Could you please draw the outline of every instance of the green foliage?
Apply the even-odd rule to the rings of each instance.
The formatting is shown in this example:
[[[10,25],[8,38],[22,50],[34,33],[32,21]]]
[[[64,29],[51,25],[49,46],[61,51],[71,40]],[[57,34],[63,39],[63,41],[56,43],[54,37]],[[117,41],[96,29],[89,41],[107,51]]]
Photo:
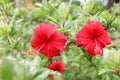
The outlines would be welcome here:
[[[104,62],[105,66],[105,68],[109,70],[110,71],[111,71],[115,72],[120,70],[120,52],[119,54],[120,50],[116,50],[112,49],[113,50],[107,51],[109,52],[107,57],[106,58]]]
[[[33,0],[34,4],[34,7],[30,9],[26,7],[24,1],[20,1],[21,5],[20,9],[15,8],[15,1],[13,0],[0,0],[0,80],[53,80],[57,80],[58,76],[62,76],[63,80],[115,80],[119,80],[120,74],[119,75],[120,69],[120,44],[120,13],[119,15],[120,9],[120,3],[118,4],[114,4],[114,6],[109,10],[108,11],[100,1],[92,0],[84,5],[79,2],[80,1],[72,0],[48,0],[50,1],[44,0],[40,1],[36,0]],[[54,58],[52,61],[62,60],[63,62],[66,66],[66,70],[61,74],[47,69],[48,65],[51,61],[47,59],[43,55],[39,54],[34,56],[29,56],[28,53],[29,50],[32,50],[32,47],[30,45],[30,41],[33,35],[33,29],[41,22],[43,22],[55,24],[59,32],[60,32],[67,36],[69,40],[68,41],[66,45],[65,50],[60,55],[60,56]],[[104,51],[104,55],[102,56],[89,57],[85,51],[81,47],[77,47],[75,41],[75,36],[78,31],[82,28],[89,19],[93,21],[100,21],[102,24],[108,31],[116,46],[115,50],[109,47],[113,45],[108,46]],[[48,74],[54,74],[54,78],[50,79],[47,78]]]
[[[0,80],[4,80],[2,79],[7,80],[30,80],[31,78],[31,76],[29,72],[28,74],[28,69],[23,65],[19,63],[18,62],[18,61],[6,59],[3,59],[1,65],[0,64],[1,75]],[[10,57],[9,56],[9,58],[10,58]],[[11,58],[12,58],[12,57],[11,56]],[[13,59],[14,59],[14,58],[13,57]],[[27,73],[27,74],[26,75],[26,73]]]
[[[120,52],[119,54],[120,50],[110,49],[112,50],[106,49],[104,50],[105,54],[103,57],[103,59],[101,69],[99,72],[99,75],[104,75],[102,74],[106,75],[106,77],[102,78],[105,79],[107,78],[107,75],[111,75],[110,79],[111,78],[113,78],[115,80],[119,80],[119,75],[120,77],[119,71],[120,73],[119,69],[120,71]],[[116,75],[117,75],[117,76],[116,77]]]

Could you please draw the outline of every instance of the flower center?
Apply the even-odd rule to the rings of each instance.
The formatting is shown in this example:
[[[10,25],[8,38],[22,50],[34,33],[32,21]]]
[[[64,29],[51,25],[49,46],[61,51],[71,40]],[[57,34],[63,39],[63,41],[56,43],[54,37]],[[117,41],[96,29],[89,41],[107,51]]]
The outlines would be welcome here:
[[[50,38],[47,38],[45,42],[49,42],[50,40]]]
[[[94,33],[92,36],[92,40],[95,40],[96,36]]]

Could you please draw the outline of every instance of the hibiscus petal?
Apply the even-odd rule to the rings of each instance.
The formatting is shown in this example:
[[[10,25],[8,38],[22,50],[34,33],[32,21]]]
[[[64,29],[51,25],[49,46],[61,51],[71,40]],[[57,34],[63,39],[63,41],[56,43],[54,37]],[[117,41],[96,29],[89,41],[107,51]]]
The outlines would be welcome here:
[[[64,50],[64,47],[67,40],[67,37],[66,37],[58,32],[54,33],[53,35],[51,35],[50,39],[40,51],[40,52],[46,56],[50,59],[55,56],[59,54],[60,54],[60,52]]]
[[[111,40],[107,33],[108,32],[105,32],[98,37],[95,39],[101,43],[102,46],[103,44],[103,49],[106,45],[110,44]]]
[[[39,30],[38,28],[39,34],[39,36],[49,38],[51,34],[52,35],[55,31],[56,33],[56,27],[54,25],[42,23],[40,24],[39,25]]]
[[[65,69],[65,67],[63,63],[61,62],[63,61],[57,61],[59,62],[54,62],[49,65],[48,68],[51,70],[60,72],[60,73],[64,71]]]

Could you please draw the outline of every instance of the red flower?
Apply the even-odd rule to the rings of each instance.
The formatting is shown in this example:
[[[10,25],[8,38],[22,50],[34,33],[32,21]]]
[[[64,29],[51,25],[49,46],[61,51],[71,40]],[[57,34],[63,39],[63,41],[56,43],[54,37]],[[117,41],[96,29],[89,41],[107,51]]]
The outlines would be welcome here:
[[[76,43],[78,46],[82,46],[87,52],[89,56],[94,56],[98,54],[101,55],[103,54],[103,49],[106,45],[110,44],[110,40],[111,41],[109,36],[108,33],[104,28],[98,21],[94,22],[88,21],[86,25],[80,30],[76,36]]]
[[[57,71],[61,73],[65,70],[65,67],[63,63],[61,62],[63,61],[57,61],[59,62],[54,62],[49,65],[48,67],[50,70]]]
[[[34,29],[34,36],[32,40],[31,39],[31,44],[32,46],[35,50],[33,51],[35,52],[34,55],[35,53],[40,52],[44,55],[50,59],[55,56],[59,54],[60,54],[60,52],[64,50],[64,47],[67,40],[66,36],[65,36],[57,31],[55,26],[50,24],[40,23],[42,24],[39,24],[37,28]],[[35,51],[36,50],[36,52]]]
[[[48,78],[52,78],[53,76],[54,75],[50,74],[49,73]]]
[[[65,67],[63,63],[61,62],[63,61],[57,61],[59,62],[54,62],[49,65],[48,68],[48,69],[62,73],[65,69]],[[49,73],[48,78],[52,78],[53,76],[54,75],[50,74]]]

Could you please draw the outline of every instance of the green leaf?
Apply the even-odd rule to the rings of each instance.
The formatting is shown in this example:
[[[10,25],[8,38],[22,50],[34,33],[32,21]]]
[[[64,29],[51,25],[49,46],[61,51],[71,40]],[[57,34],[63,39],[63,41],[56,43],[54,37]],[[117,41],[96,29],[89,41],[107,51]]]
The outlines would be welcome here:
[[[57,11],[60,18],[61,19],[64,21],[65,21],[68,15],[69,9],[70,6],[65,4],[63,1],[58,8]]]
[[[101,69],[98,74],[99,75],[106,73],[108,70],[104,69]]]

